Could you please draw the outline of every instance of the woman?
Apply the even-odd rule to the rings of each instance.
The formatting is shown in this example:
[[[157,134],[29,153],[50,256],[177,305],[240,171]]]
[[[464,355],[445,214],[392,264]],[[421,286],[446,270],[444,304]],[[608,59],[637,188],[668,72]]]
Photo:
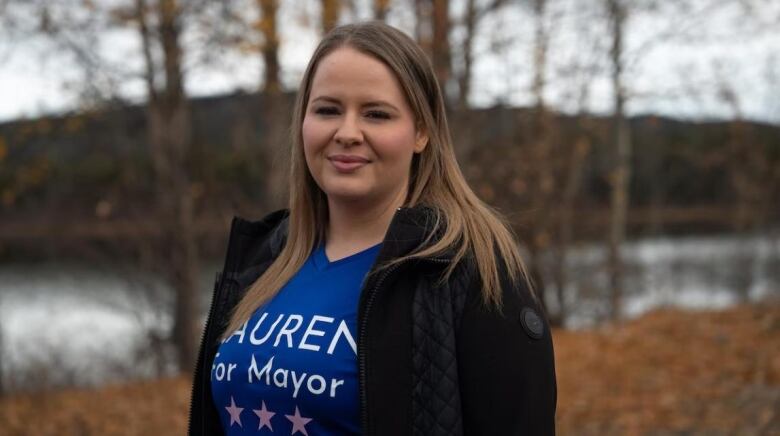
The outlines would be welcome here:
[[[303,78],[293,114],[289,210],[274,213],[258,222],[233,220],[224,270],[217,282],[195,373],[190,420],[190,435],[217,434],[512,435],[553,435],[556,391],[552,343],[549,329],[530,289],[516,243],[505,225],[468,187],[458,167],[449,134],[441,92],[428,59],[411,38],[388,25],[373,22],[338,27],[324,37],[312,57]]]

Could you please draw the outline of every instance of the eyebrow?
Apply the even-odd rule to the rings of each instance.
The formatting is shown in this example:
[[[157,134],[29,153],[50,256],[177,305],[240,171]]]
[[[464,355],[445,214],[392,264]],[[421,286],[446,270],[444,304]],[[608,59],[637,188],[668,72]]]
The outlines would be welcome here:
[[[400,110],[395,106],[390,103],[383,100],[372,100],[362,104],[363,107],[367,107],[386,106],[395,110],[398,111]],[[334,97],[328,96],[319,96],[310,102],[312,103],[319,101],[325,101],[338,104],[341,104],[340,100]]]

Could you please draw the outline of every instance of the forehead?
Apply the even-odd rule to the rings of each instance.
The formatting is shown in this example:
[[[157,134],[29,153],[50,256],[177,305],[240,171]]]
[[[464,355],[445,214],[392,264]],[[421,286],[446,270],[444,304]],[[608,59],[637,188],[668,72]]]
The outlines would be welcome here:
[[[375,58],[349,47],[341,47],[328,54],[321,59],[312,80],[311,91],[311,97],[315,98],[321,95],[326,95],[338,98],[363,98],[370,99],[379,98],[393,100],[397,103],[405,100],[398,80],[387,65]]]

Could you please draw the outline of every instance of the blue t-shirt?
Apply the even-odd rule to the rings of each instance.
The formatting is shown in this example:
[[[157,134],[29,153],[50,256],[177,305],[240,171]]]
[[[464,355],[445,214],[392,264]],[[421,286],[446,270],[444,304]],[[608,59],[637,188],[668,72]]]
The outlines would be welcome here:
[[[268,434],[295,435],[357,435],[360,431],[356,332],[358,302],[363,280],[375,260],[380,248],[380,244],[334,262],[329,261],[322,246],[315,249],[302,267],[271,301],[260,307],[243,327],[221,344],[211,369],[213,400],[220,415],[222,426],[228,436]]]

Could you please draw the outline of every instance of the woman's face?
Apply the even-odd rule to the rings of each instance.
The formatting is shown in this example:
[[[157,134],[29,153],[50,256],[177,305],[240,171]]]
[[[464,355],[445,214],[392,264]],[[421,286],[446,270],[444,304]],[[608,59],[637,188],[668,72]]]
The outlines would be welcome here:
[[[405,198],[413,154],[422,151],[428,142],[427,136],[417,130],[414,116],[395,77],[389,68],[377,59],[348,47],[341,47],[321,59],[312,81],[310,94],[302,127],[303,146],[307,166],[315,181],[328,197],[329,201],[369,202],[369,204],[379,204]]]

